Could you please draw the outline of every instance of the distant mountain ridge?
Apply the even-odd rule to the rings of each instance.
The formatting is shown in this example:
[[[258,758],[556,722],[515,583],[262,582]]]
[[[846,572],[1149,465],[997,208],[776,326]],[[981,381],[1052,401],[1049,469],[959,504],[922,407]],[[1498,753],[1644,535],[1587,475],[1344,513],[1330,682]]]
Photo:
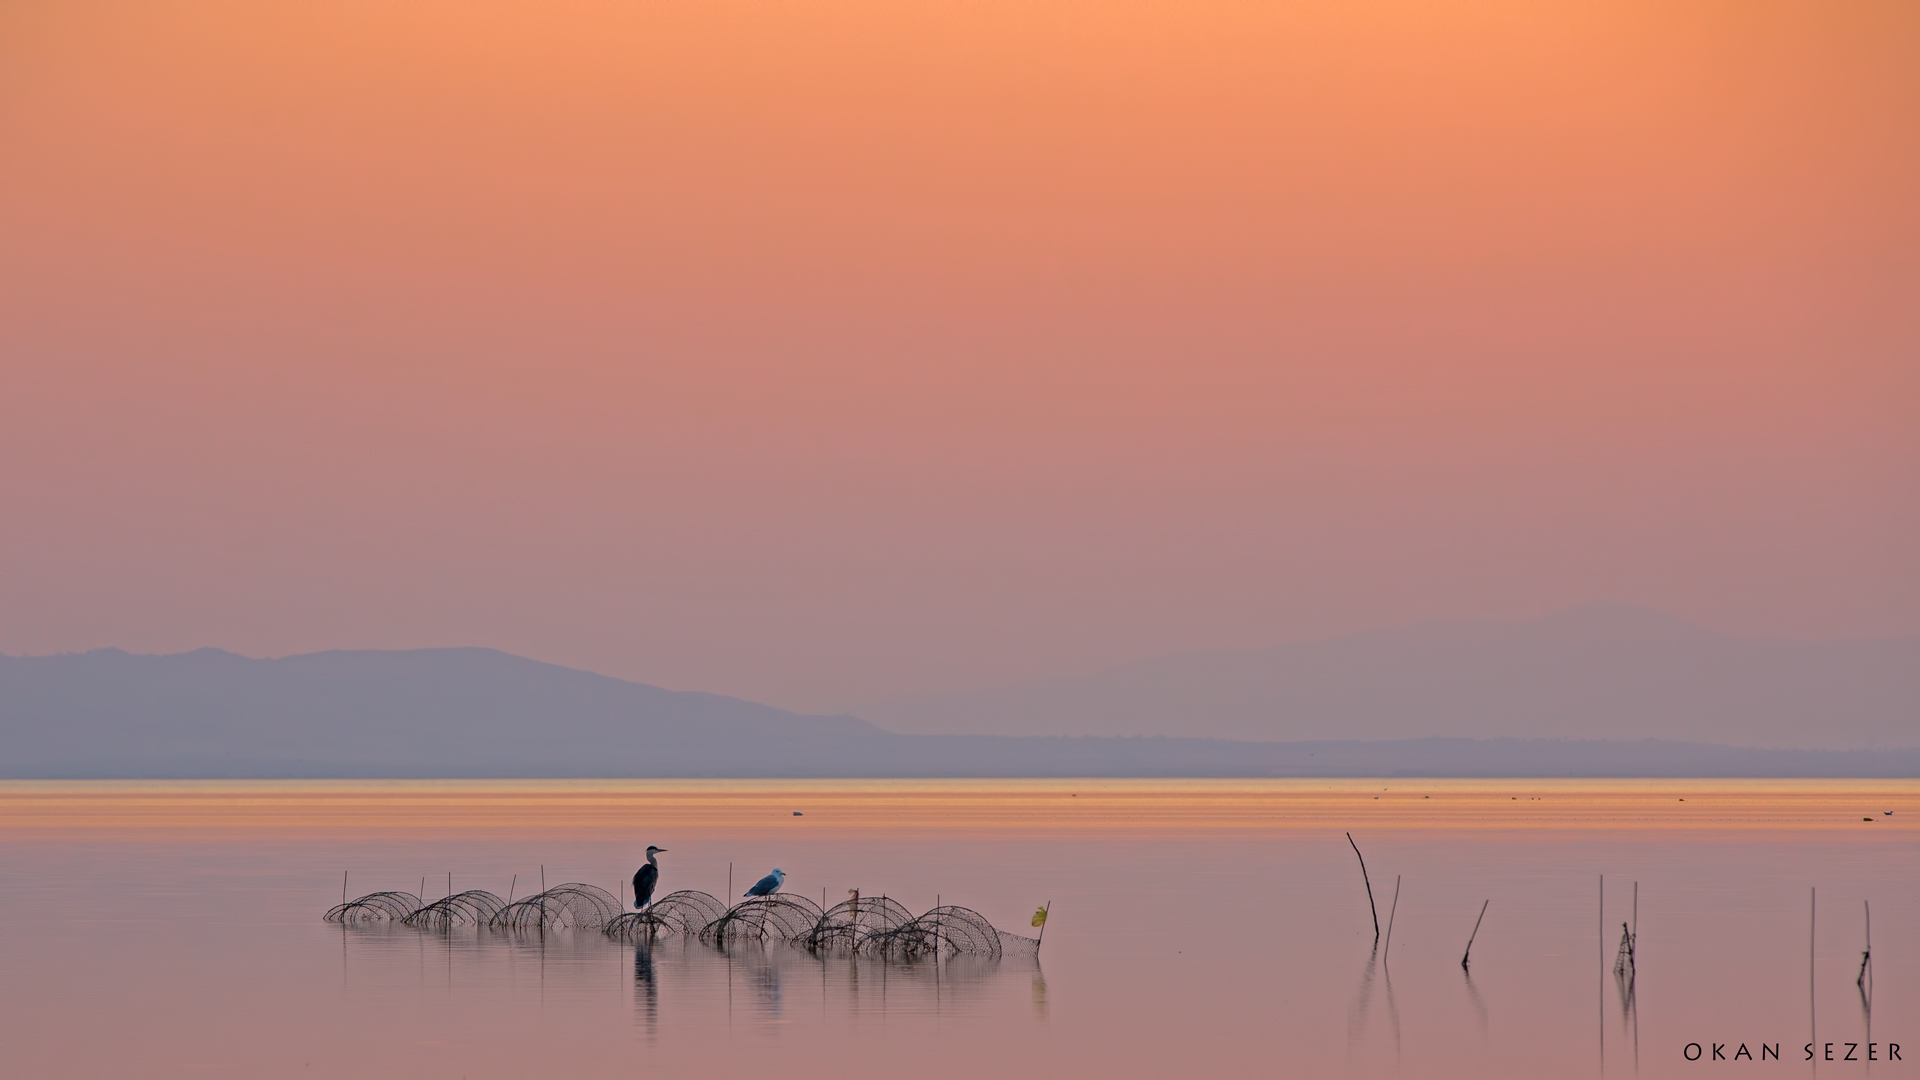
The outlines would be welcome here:
[[[1768,747],[1841,749],[1920,745],[1920,638],[1798,641],[1726,635],[1647,610],[1595,606],[1522,622],[1437,622],[1256,651],[1177,654],[1123,665],[1081,677],[1044,680],[1009,687],[883,701],[853,710],[865,718],[899,732],[1050,735],[1161,735],[1260,741],[1349,739],[1394,740],[1426,737],[1669,740]]]
[[[758,757],[803,763],[849,737],[883,735],[870,724],[847,716],[807,716],[720,695],[665,690],[477,647],[394,651],[332,651],[275,659],[253,659],[211,648],[167,656],[139,656],[112,649],[48,657],[0,657],[0,775],[233,775],[288,770],[287,775],[578,775],[585,764],[638,775],[658,765],[676,775],[717,775]]]
[[[0,778],[486,777],[1603,776],[1920,776],[1920,749],[1842,750],[1755,749],[1669,740],[1468,739],[1238,741],[1184,737],[1090,737],[897,734],[852,717],[800,714],[720,695],[666,690],[477,648],[318,653],[277,659],[252,659],[214,649],[167,656],[140,656],[113,649],[45,657],[0,657]]]

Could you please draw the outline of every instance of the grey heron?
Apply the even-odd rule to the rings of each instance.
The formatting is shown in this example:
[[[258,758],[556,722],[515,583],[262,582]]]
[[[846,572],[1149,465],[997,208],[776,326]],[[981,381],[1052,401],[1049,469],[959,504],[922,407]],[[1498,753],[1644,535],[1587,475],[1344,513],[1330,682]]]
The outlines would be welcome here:
[[[770,874],[760,879],[742,895],[748,897],[761,897],[770,895],[778,891],[784,883],[785,876],[783,869],[775,868]]]
[[[659,878],[659,870],[655,856],[666,850],[650,845],[646,850],[646,863],[636,871],[633,877],[634,907],[640,909],[650,902]]]

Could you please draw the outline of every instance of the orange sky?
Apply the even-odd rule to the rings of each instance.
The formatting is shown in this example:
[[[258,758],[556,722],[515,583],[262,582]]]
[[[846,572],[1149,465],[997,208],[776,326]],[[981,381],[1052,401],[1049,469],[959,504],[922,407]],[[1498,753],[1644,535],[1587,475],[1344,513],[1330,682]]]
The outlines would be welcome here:
[[[1054,673],[1179,649],[1247,647],[1435,616],[1521,616],[1592,599],[1645,604],[1731,630],[1808,635],[1920,632],[1920,8],[1910,3],[1134,2],[74,2],[23,0],[0,8],[0,652],[221,646],[256,655],[339,647],[481,644],[658,683],[809,707]]]

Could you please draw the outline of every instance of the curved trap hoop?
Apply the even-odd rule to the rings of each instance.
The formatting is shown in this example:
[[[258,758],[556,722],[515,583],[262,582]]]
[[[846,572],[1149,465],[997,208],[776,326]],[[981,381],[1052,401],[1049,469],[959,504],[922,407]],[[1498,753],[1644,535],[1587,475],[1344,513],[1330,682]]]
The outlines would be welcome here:
[[[324,921],[346,925],[362,925],[401,922],[422,906],[422,900],[413,894],[395,891],[378,891],[330,908],[323,917]]]
[[[418,909],[401,920],[405,925],[444,932],[459,927],[486,927],[507,903],[498,896],[485,890],[470,890],[443,898]]]
[[[735,905],[700,930],[700,939],[709,944],[723,946],[743,941],[801,943],[820,921],[824,913],[810,900],[796,894],[776,893],[768,896],[750,898]]]
[[[726,913],[726,907],[719,899],[698,890],[683,890],[668,895],[653,902],[645,909],[620,914],[606,924],[605,933],[610,937],[626,942],[649,941],[665,935],[693,936]]]
[[[581,883],[567,883],[503,906],[486,923],[492,930],[513,930],[602,929],[620,915],[620,903],[611,893],[592,885]]]

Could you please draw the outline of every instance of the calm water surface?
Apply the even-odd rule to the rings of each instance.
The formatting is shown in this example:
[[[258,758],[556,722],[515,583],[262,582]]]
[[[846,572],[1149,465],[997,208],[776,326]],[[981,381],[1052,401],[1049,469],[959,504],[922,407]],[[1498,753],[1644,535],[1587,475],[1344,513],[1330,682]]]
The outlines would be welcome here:
[[[636,1068],[689,1076],[1201,1075],[1416,1076],[1920,1075],[1920,783],[1897,781],[1377,781],[797,781],[0,783],[0,1018],[7,1076],[543,1076]],[[910,965],[825,959],[783,947],[721,951],[677,940],[644,951],[583,932],[530,937],[344,929],[319,919],[347,891],[480,889],[521,894],[569,880],[618,890],[649,842],[664,847],[662,889],[739,890],[776,864],[789,871],[787,890],[837,902],[853,886],[920,909],[962,903],[1016,933],[1044,901],[1053,912],[1040,958]],[[1636,917],[1640,942],[1631,1000],[1612,971],[1622,922]],[[1380,956],[1349,829],[1364,851],[1389,948]],[[1880,1061],[1805,1062],[1807,1041],[1864,1059],[1870,1041]],[[1777,1044],[1784,1060],[1711,1062],[1715,1042],[1729,1055]],[[1871,903],[1873,998],[1855,986],[1867,930]],[[1486,901],[1469,977],[1460,955]],[[1710,1060],[1685,1062],[1689,1042]]]

